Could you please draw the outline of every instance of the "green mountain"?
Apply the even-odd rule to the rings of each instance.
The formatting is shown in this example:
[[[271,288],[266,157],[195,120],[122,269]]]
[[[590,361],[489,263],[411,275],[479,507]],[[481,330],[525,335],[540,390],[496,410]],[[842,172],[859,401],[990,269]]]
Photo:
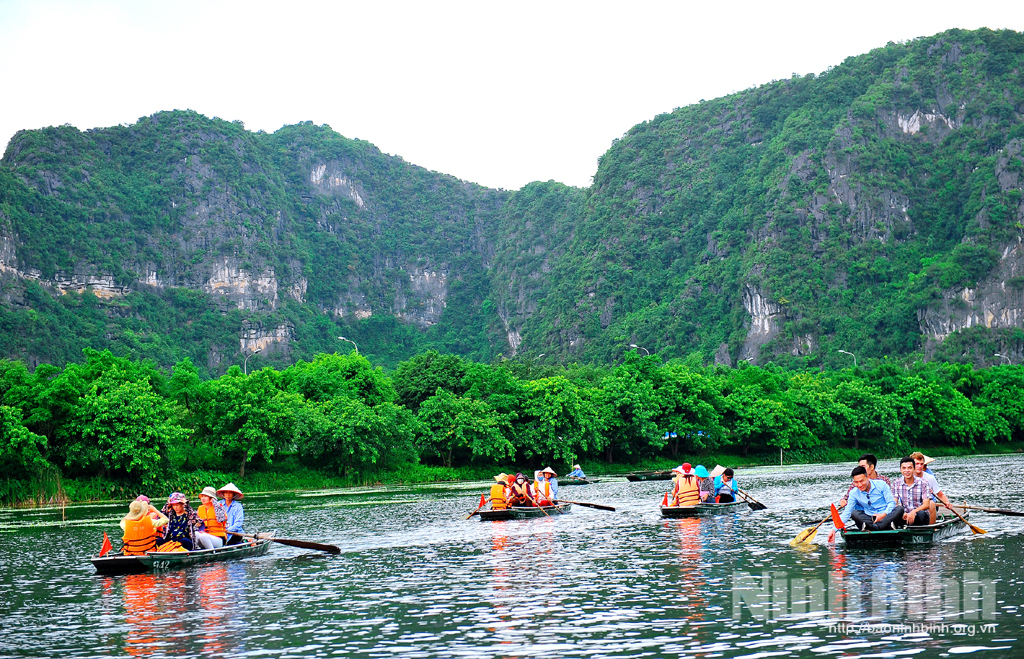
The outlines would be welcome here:
[[[923,354],[929,358],[992,363],[997,353],[1024,360],[1024,176],[1024,33],[953,30],[851,58],[817,76],[794,77],[666,113],[632,128],[604,154],[589,190],[536,182],[514,192],[488,189],[406,163],[369,145],[307,122],[267,134],[189,112],[164,112],[125,126],[81,132],[69,126],[17,133],[0,162],[0,352],[32,363],[78,361],[85,346],[169,365],[186,356],[216,374],[260,348],[258,360],[285,362],[347,347],[336,338],[344,334],[376,361],[391,364],[431,348],[480,360],[523,354],[608,363],[634,343],[668,358],[700,353],[705,361],[732,364],[743,360],[797,367],[848,365],[847,350],[862,359]]]

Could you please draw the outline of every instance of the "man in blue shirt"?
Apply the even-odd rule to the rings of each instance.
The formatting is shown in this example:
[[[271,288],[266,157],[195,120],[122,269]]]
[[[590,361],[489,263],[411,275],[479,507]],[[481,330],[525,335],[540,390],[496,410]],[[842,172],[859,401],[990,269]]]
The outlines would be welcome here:
[[[903,517],[904,508],[896,503],[891,490],[883,481],[869,480],[865,467],[857,465],[851,473],[854,488],[850,493],[849,499],[841,515],[841,520],[845,526],[852,518],[860,531],[874,531],[899,527],[905,524]]]

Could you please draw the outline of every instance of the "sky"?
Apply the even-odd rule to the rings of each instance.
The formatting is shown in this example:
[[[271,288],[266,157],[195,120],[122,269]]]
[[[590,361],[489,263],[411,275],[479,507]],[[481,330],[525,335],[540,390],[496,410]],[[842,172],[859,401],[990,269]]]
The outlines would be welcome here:
[[[0,0],[0,145],[4,147],[16,131],[69,123],[81,129],[131,123],[162,110],[190,109],[270,132],[305,120],[327,125],[346,137],[363,139],[412,163],[490,187],[513,190],[537,179],[588,187],[601,155],[632,126],[673,109],[796,74],[818,73],[873,48],[955,28],[1024,29],[1024,1],[843,2],[647,1],[390,2],[386,0],[319,2],[132,2]]]

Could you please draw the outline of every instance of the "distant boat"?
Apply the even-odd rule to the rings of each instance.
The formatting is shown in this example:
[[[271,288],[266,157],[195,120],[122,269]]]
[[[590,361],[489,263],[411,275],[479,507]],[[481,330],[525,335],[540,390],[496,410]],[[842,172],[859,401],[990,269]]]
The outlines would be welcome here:
[[[141,555],[113,555],[91,557],[91,561],[99,574],[124,574],[141,573],[158,570],[173,569],[214,562],[234,560],[263,555],[269,551],[272,539],[260,539],[214,549],[179,552],[151,552]]]
[[[743,500],[737,500],[737,501],[725,503],[701,503],[695,506],[681,507],[677,507],[661,506],[662,516],[668,518],[678,518],[707,516],[739,511],[747,506],[747,502]]]
[[[637,472],[626,475],[627,480],[631,482],[672,480],[672,470],[662,470],[660,471]]]
[[[600,479],[579,478],[573,477],[564,478],[559,480],[559,486],[580,485],[587,485],[600,482]]]

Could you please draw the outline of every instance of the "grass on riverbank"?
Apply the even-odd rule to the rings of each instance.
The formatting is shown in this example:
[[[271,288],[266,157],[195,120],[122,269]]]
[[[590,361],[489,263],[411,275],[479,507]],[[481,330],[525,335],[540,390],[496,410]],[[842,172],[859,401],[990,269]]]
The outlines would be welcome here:
[[[54,474],[28,481],[6,479],[0,482],[0,504],[20,506],[40,506],[75,502],[126,501],[144,493],[157,500],[179,490],[194,499],[207,484],[217,487],[232,481],[246,494],[341,488],[374,485],[407,485],[445,482],[490,480],[497,471],[521,470],[532,475],[533,468],[517,465],[445,467],[418,464],[404,466],[395,470],[373,474],[346,476],[326,473],[285,460],[261,470],[251,469],[243,479],[234,472],[200,470],[176,474],[149,488],[119,483],[97,477],[86,479],[61,479]],[[583,470],[593,477],[670,469],[683,462],[704,465],[710,470],[717,464],[739,468],[779,465],[779,454],[746,455],[716,452],[673,458],[651,458],[632,464],[611,464],[594,460],[582,461]],[[862,440],[860,448],[828,448],[811,451],[784,451],[782,464],[835,463],[854,464],[861,454],[875,452],[875,441]],[[1008,454],[1024,452],[1024,441],[1000,444],[982,444],[972,449],[965,446],[930,446],[916,448],[933,457],[971,456],[981,454]],[[553,464],[554,468],[564,475],[572,467]],[[900,457],[876,452],[880,459]]]

